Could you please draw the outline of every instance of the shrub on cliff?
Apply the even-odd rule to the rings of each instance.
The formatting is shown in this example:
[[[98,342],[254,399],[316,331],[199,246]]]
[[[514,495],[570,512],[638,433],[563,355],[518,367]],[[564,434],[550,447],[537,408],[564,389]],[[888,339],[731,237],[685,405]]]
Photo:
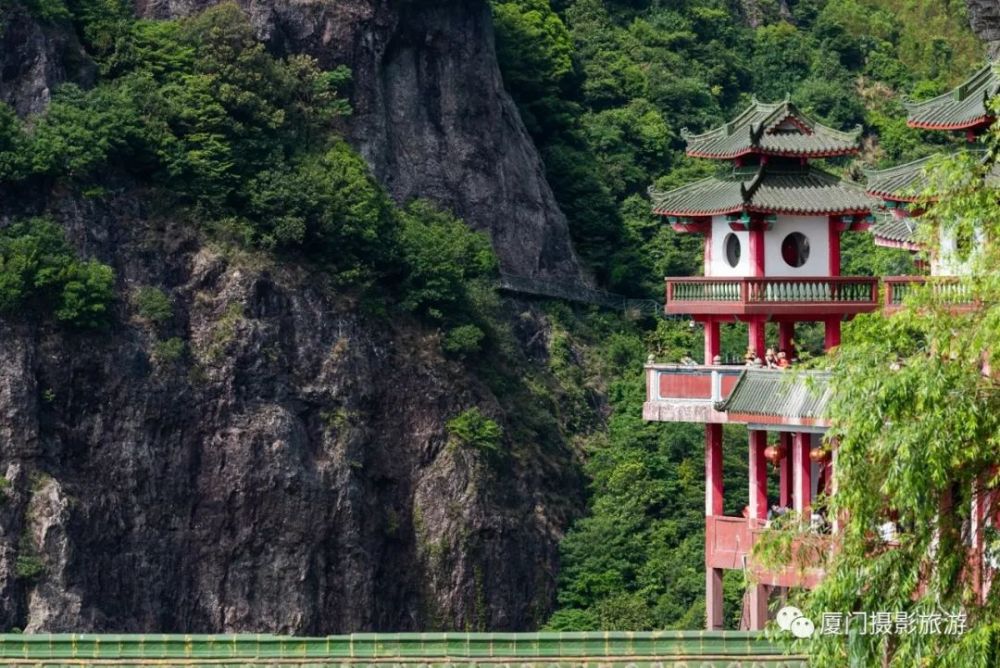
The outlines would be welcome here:
[[[0,313],[9,313],[27,308],[53,313],[57,320],[81,327],[95,327],[106,323],[113,298],[114,274],[111,268],[94,260],[84,261],[76,257],[66,240],[61,228],[49,221],[35,218],[0,230]]]

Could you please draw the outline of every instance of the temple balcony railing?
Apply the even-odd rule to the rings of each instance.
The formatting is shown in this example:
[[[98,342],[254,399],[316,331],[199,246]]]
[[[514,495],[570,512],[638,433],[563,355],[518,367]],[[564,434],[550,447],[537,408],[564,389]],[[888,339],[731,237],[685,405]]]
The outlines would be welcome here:
[[[773,316],[789,315],[802,318],[847,315],[873,311],[879,308],[879,280],[874,277],[815,277],[793,278],[771,277],[758,278],[752,277],[721,278],[716,277],[682,277],[666,279],[666,313],[673,314],[740,316],[762,315]]]
[[[932,299],[937,302],[947,305],[952,310],[959,311],[975,309],[976,305],[970,286],[960,281],[959,277],[931,276],[899,276],[884,278],[884,307],[887,312],[894,312],[903,307],[904,303],[908,297],[926,285],[930,288]]]
[[[766,521],[749,518],[724,516],[706,516],[705,551],[706,566],[714,568],[744,570],[752,574],[757,582],[769,585],[812,588],[818,585],[824,575],[824,562],[835,546],[835,537],[829,534],[813,534],[804,539],[796,538],[790,547],[791,563],[779,570],[772,570],[754,562],[752,555],[754,546],[769,532]]]
[[[715,410],[714,405],[728,396],[745,367],[738,366],[658,364],[646,364],[647,401],[643,405],[644,420],[673,422],[720,423],[728,421],[726,414]]]

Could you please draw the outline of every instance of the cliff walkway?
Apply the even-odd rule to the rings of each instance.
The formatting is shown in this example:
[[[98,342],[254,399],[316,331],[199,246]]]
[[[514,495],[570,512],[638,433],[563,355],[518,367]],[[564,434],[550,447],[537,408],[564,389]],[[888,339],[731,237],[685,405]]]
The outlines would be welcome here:
[[[586,287],[576,283],[501,273],[497,289],[507,292],[540,297],[554,298],[595,305],[600,307],[639,314],[646,314],[658,317],[668,317],[665,313],[663,303],[648,299],[635,299],[622,295]]]
[[[805,657],[783,655],[780,648],[755,633],[716,631],[664,631],[660,632],[518,633],[429,633],[359,634],[311,638],[264,635],[30,635],[12,634],[0,635],[0,665],[39,668],[146,668],[234,668],[238,667],[339,668],[618,668],[806,668]]]

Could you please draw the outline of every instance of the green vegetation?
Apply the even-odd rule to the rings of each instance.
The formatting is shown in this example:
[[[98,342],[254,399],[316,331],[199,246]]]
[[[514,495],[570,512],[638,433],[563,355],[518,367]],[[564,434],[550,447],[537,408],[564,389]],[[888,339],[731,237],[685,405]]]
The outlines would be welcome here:
[[[155,361],[162,364],[174,362],[180,360],[184,355],[188,346],[185,341],[178,337],[172,337],[166,340],[158,341],[154,344],[152,356]]]
[[[711,173],[717,166],[683,156],[682,128],[698,132],[717,126],[744,107],[753,93],[768,102],[790,96],[804,111],[839,129],[863,124],[867,133],[860,158],[832,160],[826,167],[857,180],[864,165],[881,167],[915,158],[962,140],[906,128],[901,99],[939,94],[969,74],[982,57],[982,48],[969,30],[962,1],[800,0],[780,3],[744,3],[739,6],[753,14],[740,21],[734,4],[717,0],[689,0],[679,3],[584,0],[493,0],[501,69],[529,130],[542,151],[549,180],[568,218],[577,250],[604,283],[622,292],[662,298],[662,276],[700,274],[700,238],[674,233],[650,214],[647,186],[674,187]],[[566,630],[700,627],[703,619],[703,434],[692,426],[643,424],[641,365],[649,351],[666,360],[700,355],[699,339],[675,323],[608,323],[602,319],[569,317],[553,332],[549,366],[567,389],[559,405],[572,414],[587,406],[586,377],[602,378],[612,411],[607,427],[584,439],[591,490],[588,515],[576,522],[564,541],[558,609],[548,626]],[[909,255],[874,246],[869,235],[850,234],[843,241],[843,272],[858,275],[914,273]],[[738,430],[725,431],[727,466],[727,512],[739,512],[745,490],[740,453],[745,453],[745,435]],[[727,608],[738,617],[743,583],[738,576],[725,582]],[[723,334],[724,353],[732,355],[745,343],[745,330],[728,326]],[[819,349],[820,330],[803,325],[797,333],[804,350]]]
[[[133,296],[133,305],[139,317],[152,324],[161,324],[169,320],[173,314],[173,308],[171,299],[165,292],[153,286],[143,286],[138,289]]]
[[[502,443],[503,431],[499,424],[484,415],[476,406],[464,411],[447,422],[447,429],[450,436],[455,442],[464,447],[472,448],[491,458],[497,457],[503,454]]]
[[[94,260],[83,262],[76,257],[66,240],[62,229],[48,220],[36,218],[0,229],[0,313],[9,313],[25,309],[52,312],[57,320],[79,328],[96,327],[106,324],[113,299],[114,274],[111,268]]]
[[[545,160],[548,178],[569,220],[578,251],[604,282],[621,292],[659,297],[662,276],[698,273],[698,239],[672,233],[651,217],[645,193],[648,185],[675,186],[714,169],[684,157],[681,130],[701,131],[717,126],[747,103],[751,93],[768,102],[789,96],[807,112],[842,130],[862,122],[872,137],[861,160],[870,165],[885,166],[929,153],[933,145],[953,141],[941,134],[907,129],[901,99],[905,95],[920,97],[942,92],[966,75],[982,57],[982,48],[969,30],[962,0],[799,0],[782,3],[745,3],[757,29],[740,20],[735,4],[718,0],[689,0],[680,3],[579,0],[493,0],[503,75]],[[832,167],[860,177],[857,165],[840,159]]]
[[[950,309],[947,297],[929,288],[915,292],[901,312],[890,317],[877,313],[858,318],[831,360],[835,391],[831,414],[835,427],[827,436],[838,441],[838,493],[829,499],[830,512],[845,519],[841,548],[826,567],[827,577],[815,592],[801,601],[804,611],[818,620],[823,612],[884,611],[914,615],[965,612],[969,630],[959,634],[922,633],[818,635],[807,648],[815,666],[870,665],[983,666],[995,664],[1000,651],[999,598],[995,589],[982,599],[977,596],[975,566],[980,558],[994,560],[1000,553],[996,530],[986,530],[983,557],[969,538],[969,519],[975,489],[985,498],[997,491],[996,452],[1000,442],[1000,394],[995,373],[1000,361],[1000,275],[997,271],[1000,210],[994,186],[984,185],[995,164],[984,165],[965,155],[938,166],[929,191],[937,199],[923,219],[934,224],[927,229],[926,243],[936,243],[935,229],[943,227],[956,236],[978,224],[985,240],[977,245],[970,275],[959,279],[975,307],[964,313]],[[877,529],[889,521],[896,523],[898,544],[888,550]],[[988,142],[994,150],[1000,145],[1000,132],[992,130]],[[789,543],[790,536],[778,536],[775,541]]]
[[[39,555],[30,534],[26,531],[21,536],[18,542],[18,553],[14,565],[14,573],[17,578],[30,583],[39,579],[45,572],[45,565]]]

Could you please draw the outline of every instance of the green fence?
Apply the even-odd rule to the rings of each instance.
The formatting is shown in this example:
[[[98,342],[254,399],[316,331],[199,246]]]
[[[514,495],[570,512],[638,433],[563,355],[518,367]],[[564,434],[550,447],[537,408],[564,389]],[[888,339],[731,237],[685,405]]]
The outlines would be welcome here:
[[[320,638],[303,638],[263,635],[104,635],[98,634],[0,635],[0,666],[68,667],[193,666],[305,666],[350,668],[368,666],[411,668],[453,667],[542,668],[806,668],[804,657],[784,655],[779,647],[755,634],[743,632],[668,631],[643,633],[436,633],[358,634]]]

